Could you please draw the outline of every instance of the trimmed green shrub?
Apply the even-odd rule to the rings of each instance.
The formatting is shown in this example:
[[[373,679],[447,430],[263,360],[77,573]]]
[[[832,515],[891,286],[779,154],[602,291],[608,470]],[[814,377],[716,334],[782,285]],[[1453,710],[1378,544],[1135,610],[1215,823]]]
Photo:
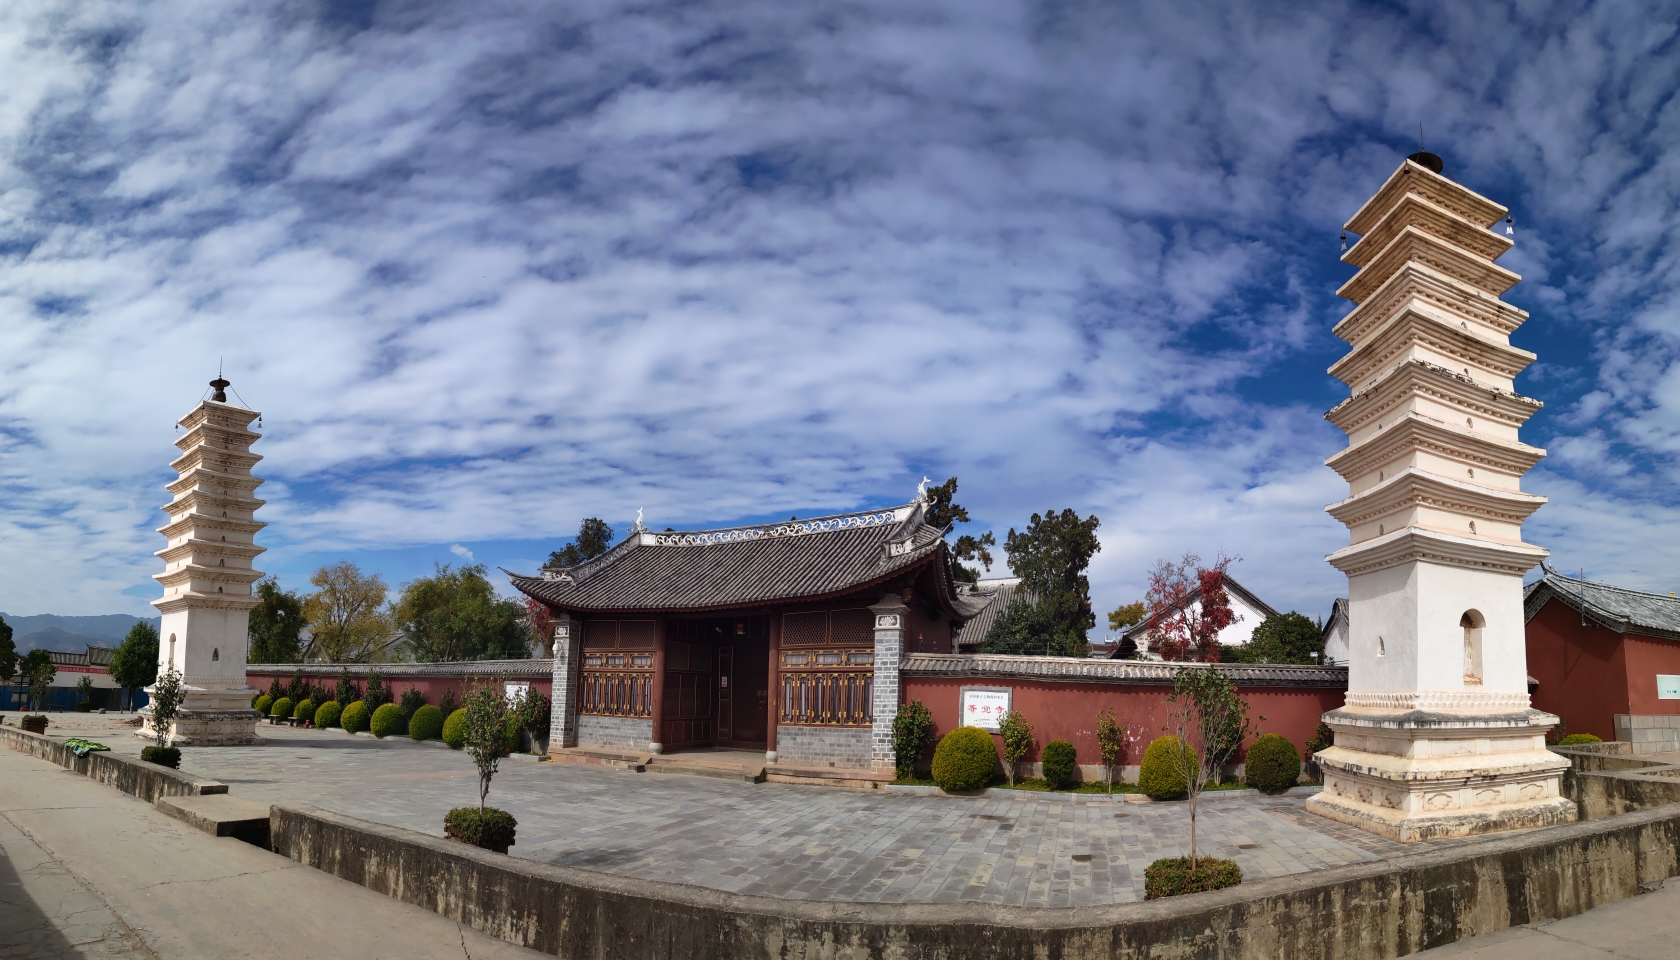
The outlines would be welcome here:
[[[1243,878],[1241,869],[1235,861],[1203,857],[1197,859],[1195,871],[1191,871],[1189,858],[1160,858],[1145,868],[1146,900],[1221,889],[1240,884]]]
[[[1165,736],[1151,742],[1145,752],[1140,768],[1139,785],[1140,791],[1155,800],[1178,799],[1186,794],[1187,786],[1182,775],[1175,767],[1171,759],[1174,750],[1183,754],[1186,749],[1177,737]]]
[[[443,727],[444,717],[437,706],[423,705],[417,709],[408,724],[408,737],[418,741],[438,739]]]
[[[274,701],[268,694],[262,694],[257,697],[253,704],[253,709],[263,716],[269,716],[271,707]]]
[[[181,753],[179,749],[174,747],[146,746],[142,750],[141,759],[146,762],[173,768],[179,768]]]
[[[509,754],[519,751],[521,744],[521,727],[517,718],[510,717],[504,722],[503,735],[503,744],[504,752]]]
[[[933,780],[943,791],[950,792],[978,789],[989,785],[997,767],[998,757],[995,745],[990,734],[978,727],[960,727],[940,739],[935,749],[932,770]]]
[[[896,774],[898,779],[907,780],[913,777],[916,764],[920,761],[933,737],[934,722],[930,711],[918,700],[912,700],[900,707],[894,719],[893,732]]]
[[[1598,743],[1602,742],[1601,738],[1593,734],[1587,733],[1577,733],[1567,735],[1559,741],[1559,745],[1569,745],[1591,743]]]
[[[314,701],[306,698],[297,704],[293,711],[293,718],[302,722],[312,722],[317,708]]]
[[[1269,794],[1280,793],[1296,785],[1301,771],[1301,758],[1293,744],[1285,738],[1276,734],[1262,734],[1248,749],[1245,760],[1245,778],[1248,785]]]
[[[400,734],[403,728],[401,707],[392,703],[386,703],[374,710],[369,722],[369,728],[376,738],[380,738]]]
[[[333,700],[328,700],[315,709],[314,723],[317,728],[332,728],[338,726],[341,712],[341,708],[338,702]]]
[[[341,726],[348,733],[355,733],[368,729],[369,711],[364,701],[358,700],[342,710],[339,720]]]
[[[1053,740],[1044,747],[1041,757],[1044,777],[1052,790],[1064,790],[1073,785],[1077,767],[1077,752],[1075,746],[1069,742],[1061,740]]]
[[[450,810],[445,817],[445,834],[446,838],[496,852],[506,854],[515,841],[517,822],[513,816],[505,811],[495,808],[460,807]]]
[[[458,750],[464,748],[466,732],[466,712],[464,708],[458,708],[448,715],[442,727],[441,739],[450,747]]]
[[[288,720],[292,715],[294,707],[294,702],[290,699],[286,697],[281,697],[271,703],[270,716]]]

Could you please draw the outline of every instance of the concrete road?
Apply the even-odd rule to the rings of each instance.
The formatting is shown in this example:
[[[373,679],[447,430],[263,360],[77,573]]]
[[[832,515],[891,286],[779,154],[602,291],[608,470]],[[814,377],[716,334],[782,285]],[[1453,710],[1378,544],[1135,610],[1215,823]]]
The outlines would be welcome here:
[[[1576,917],[1527,925],[1471,939],[1414,955],[1429,960],[1617,960],[1680,960],[1680,878],[1673,878],[1656,892],[1608,904]]]
[[[237,840],[212,838],[163,815],[150,805],[52,764],[0,747],[0,958],[35,958],[289,958],[393,957],[498,960],[543,956],[468,929],[434,913],[393,900]]]

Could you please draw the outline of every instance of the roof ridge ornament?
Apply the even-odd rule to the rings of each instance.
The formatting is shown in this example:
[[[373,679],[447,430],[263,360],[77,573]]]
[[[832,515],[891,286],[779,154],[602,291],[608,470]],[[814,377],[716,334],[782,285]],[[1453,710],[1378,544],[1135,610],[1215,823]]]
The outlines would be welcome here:
[[[654,543],[659,546],[700,546],[788,537],[831,531],[891,525],[896,522],[896,510],[881,511],[787,522],[779,524],[704,531],[663,533],[655,535]]]
[[[632,533],[640,533],[648,531],[643,520],[644,512],[643,508],[638,507],[637,516],[632,528]]]
[[[928,485],[931,483],[931,479],[924,475],[917,488],[916,502],[921,503],[928,503],[929,501],[927,490]]]

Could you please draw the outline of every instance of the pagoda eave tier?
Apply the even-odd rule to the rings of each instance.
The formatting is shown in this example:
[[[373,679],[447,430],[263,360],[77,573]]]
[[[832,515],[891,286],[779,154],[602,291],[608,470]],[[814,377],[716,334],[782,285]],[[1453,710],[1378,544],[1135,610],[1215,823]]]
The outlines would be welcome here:
[[[1365,301],[1409,262],[1420,262],[1451,278],[1497,298],[1520,280],[1520,276],[1468,251],[1409,225],[1366,267],[1362,269],[1337,291],[1337,295],[1357,303]]]
[[[224,586],[247,587],[264,576],[264,572],[246,568],[235,568],[190,564],[153,575],[153,579],[157,580],[165,587],[185,586],[195,582]]]
[[[1545,497],[1516,490],[1498,489],[1444,477],[1414,468],[1406,468],[1359,494],[1327,506],[1326,511],[1337,520],[1351,527],[1374,520],[1383,515],[1414,506],[1424,506],[1448,510],[1470,517],[1482,517],[1500,522],[1520,524],[1547,501]]]
[[[1402,309],[1412,300],[1423,302],[1466,320],[1484,325],[1502,335],[1508,336],[1529,319],[1529,313],[1421,263],[1411,262],[1402,267],[1336,324],[1331,333],[1350,344],[1363,339],[1367,330],[1382,323],[1390,314]]]
[[[195,507],[204,506],[218,510],[233,509],[252,511],[265,504],[265,500],[254,498],[212,493],[201,489],[195,489],[162,506],[164,512],[177,516],[190,511]]]
[[[1400,358],[1409,351],[1419,351],[1461,364],[1477,366],[1505,379],[1513,379],[1535,360],[1536,354],[1488,339],[1449,317],[1426,307],[1410,306],[1393,315],[1382,327],[1370,331],[1354,349],[1327,369],[1330,374],[1352,387],[1369,378],[1375,370]]]
[[[190,610],[215,609],[231,611],[249,611],[261,603],[260,598],[247,595],[188,593],[181,593],[163,597],[149,602],[162,613],[172,613]]]
[[[1350,481],[1383,464],[1413,452],[1425,452],[1463,463],[1471,468],[1482,467],[1510,475],[1520,476],[1546,455],[1544,450],[1518,442],[1501,441],[1415,414],[1408,414],[1369,439],[1344,449],[1326,460],[1325,464]]]
[[[1409,527],[1345,547],[1327,556],[1326,560],[1341,572],[1351,577],[1415,561],[1484,570],[1521,576],[1550,554],[1548,550],[1532,544],[1495,542],[1480,538],[1461,536],[1415,527]]]
[[[190,556],[205,556],[235,558],[248,561],[265,552],[267,548],[251,543],[197,539],[188,539],[155,552],[154,555],[168,562],[174,562]]]
[[[1369,233],[1382,218],[1408,194],[1416,194],[1475,224],[1489,226],[1506,217],[1508,209],[1408,159],[1403,161],[1381,188],[1359,210],[1343,227],[1350,232],[1361,235]]]
[[[224,449],[228,443],[235,443],[240,449],[247,448],[257,440],[261,438],[261,434],[239,427],[230,427],[210,422],[201,422],[192,426],[174,440],[174,444],[183,451],[202,445],[217,449]]]
[[[253,535],[268,525],[259,521],[207,516],[198,514],[185,514],[176,520],[156,529],[159,533],[171,539],[188,531],[199,529],[220,531],[245,535]]]
[[[1342,261],[1357,267],[1366,266],[1384,248],[1408,226],[1416,227],[1441,238],[1454,245],[1491,260],[1497,259],[1514,245],[1514,241],[1475,224],[1442,206],[1414,193],[1408,193],[1364,236],[1341,257]]]
[[[1539,400],[1480,383],[1455,371],[1425,361],[1412,360],[1399,363],[1378,378],[1374,385],[1342,401],[1324,415],[1327,420],[1350,435],[1415,397],[1425,397],[1507,426],[1520,426],[1544,406]]]
[[[208,468],[219,465],[248,471],[263,459],[262,455],[201,446],[187,451],[169,464],[171,468],[182,474],[204,465]]]
[[[261,416],[260,412],[222,401],[208,400],[203,402],[178,421],[182,427],[189,428],[209,420],[213,416],[226,419],[241,426],[251,423]]]
[[[166,489],[176,496],[196,486],[240,488],[248,496],[253,495],[255,489],[264,483],[263,479],[247,474],[225,473],[214,471],[201,466],[190,470],[166,485]]]

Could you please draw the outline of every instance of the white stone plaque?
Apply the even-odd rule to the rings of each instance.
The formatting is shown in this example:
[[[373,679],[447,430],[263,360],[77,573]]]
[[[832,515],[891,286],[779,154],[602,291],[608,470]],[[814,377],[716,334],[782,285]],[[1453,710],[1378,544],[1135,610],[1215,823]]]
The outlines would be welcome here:
[[[1007,689],[964,689],[961,694],[962,726],[974,726],[994,732],[999,730],[998,724],[1003,715],[1010,711],[1012,690]]]
[[[1656,675],[1658,699],[1673,700],[1680,700],[1680,675]]]
[[[530,682],[506,682],[505,687],[505,697],[508,705],[512,706],[528,694],[530,687]]]

